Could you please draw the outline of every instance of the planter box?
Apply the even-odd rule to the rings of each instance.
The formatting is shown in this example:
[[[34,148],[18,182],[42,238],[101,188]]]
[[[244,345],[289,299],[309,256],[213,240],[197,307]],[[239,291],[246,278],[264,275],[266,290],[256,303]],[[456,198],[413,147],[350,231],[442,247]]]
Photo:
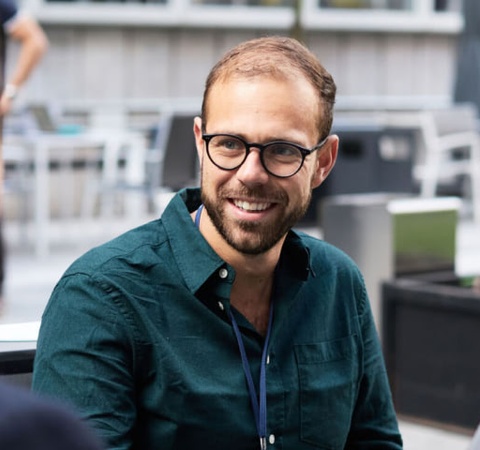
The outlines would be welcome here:
[[[451,272],[426,275],[420,278],[400,279],[383,283],[383,342],[385,358],[397,412],[410,417],[454,426],[472,430],[476,428],[480,420],[480,293],[471,288],[461,287],[461,283]]]

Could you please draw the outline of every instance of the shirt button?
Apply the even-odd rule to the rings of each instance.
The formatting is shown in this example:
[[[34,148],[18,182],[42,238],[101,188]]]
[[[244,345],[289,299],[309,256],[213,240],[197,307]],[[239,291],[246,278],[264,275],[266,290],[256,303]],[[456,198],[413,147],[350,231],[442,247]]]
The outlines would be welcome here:
[[[267,355],[266,359],[266,363],[267,365],[270,364],[270,355]]]
[[[218,273],[220,278],[223,279],[227,278],[228,274],[228,270],[225,268],[221,268]]]
[[[218,304],[219,308],[223,311],[224,311],[224,307],[223,303],[219,301]]]
[[[268,439],[269,443],[273,445],[275,442],[275,436],[274,434],[270,434]]]

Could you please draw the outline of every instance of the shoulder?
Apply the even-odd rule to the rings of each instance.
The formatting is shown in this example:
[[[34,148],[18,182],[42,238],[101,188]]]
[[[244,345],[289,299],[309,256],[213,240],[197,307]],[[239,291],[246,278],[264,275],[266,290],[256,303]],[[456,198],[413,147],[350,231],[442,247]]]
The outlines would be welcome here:
[[[336,270],[358,273],[359,270],[356,264],[350,256],[340,249],[325,241],[302,232],[296,232],[296,233],[304,246],[308,249],[312,264],[316,270]]]
[[[104,272],[112,270],[120,270],[134,265],[138,269],[156,264],[158,261],[158,250],[162,247],[165,242],[165,238],[162,233],[163,227],[160,220],[156,220],[130,230],[111,240],[101,245],[91,249],[75,261],[67,270],[65,275],[71,275],[81,273],[88,275],[97,275]]]
[[[67,409],[55,403],[40,398],[26,390],[0,383],[0,448],[14,448],[44,450],[58,450],[67,448],[71,450],[98,450],[102,448],[96,438],[83,422]]]
[[[337,292],[342,298],[347,297],[356,299],[359,310],[363,311],[368,298],[364,278],[357,265],[350,256],[340,249],[327,242],[304,233],[300,232],[298,236],[301,240],[302,245],[308,249],[311,270],[313,275],[312,282],[314,286],[320,286],[324,290],[326,289],[333,292]]]

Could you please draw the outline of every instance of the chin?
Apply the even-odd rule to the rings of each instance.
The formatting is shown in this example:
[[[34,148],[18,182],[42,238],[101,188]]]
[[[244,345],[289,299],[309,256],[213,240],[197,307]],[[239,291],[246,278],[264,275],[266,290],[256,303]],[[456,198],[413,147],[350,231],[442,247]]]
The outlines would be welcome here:
[[[280,230],[273,230],[277,232],[272,233],[272,227],[269,227],[267,230],[263,229],[255,232],[242,230],[235,236],[234,233],[222,233],[223,237],[232,248],[241,253],[249,255],[259,255],[267,252],[277,245],[281,240],[285,234],[280,232]]]

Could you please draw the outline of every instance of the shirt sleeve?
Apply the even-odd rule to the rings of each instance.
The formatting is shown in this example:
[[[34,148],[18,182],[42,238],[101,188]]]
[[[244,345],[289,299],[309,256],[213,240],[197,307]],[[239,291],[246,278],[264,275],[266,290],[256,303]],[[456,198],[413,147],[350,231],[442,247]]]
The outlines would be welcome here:
[[[359,306],[359,322],[363,345],[363,374],[361,379],[349,437],[345,448],[351,450],[388,450],[401,450],[403,446],[392,398],[382,352],[368,298],[364,284],[362,283]]]
[[[133,363],[134,346],[131,328],[128,327],[125,312],[121,305],[121,295],[119,291],[105,283],[83,274],[76,274],[62,279],[55,289],[43,315],[34,366],[32,389],[37,392],[57,399],[68,404],[76,410],[82,418],[86,419],[104,441],[108,442],[109,448],[122,449],[130,448],[136,415],[134,388]]]
[[[8,27],[9,23],[14,19],[18,12],[16,2],[13,0],[0,0],[0,20],[3,27]]]

